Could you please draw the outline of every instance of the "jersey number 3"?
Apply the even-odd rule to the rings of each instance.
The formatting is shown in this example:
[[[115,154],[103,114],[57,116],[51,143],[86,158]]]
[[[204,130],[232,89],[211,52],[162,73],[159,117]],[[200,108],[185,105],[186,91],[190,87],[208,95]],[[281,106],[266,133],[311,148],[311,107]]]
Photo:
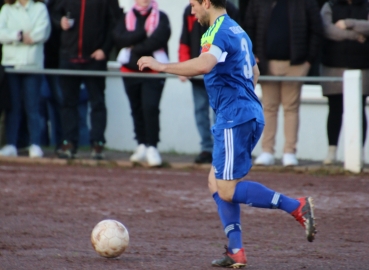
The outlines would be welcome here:
[[[245,60],[246,64],[244,66],[244,74],[247,79],[249,79],[253,77],[253,72],[251,64],[250,54],[247,42],[245,38],[242,38],[241,43],[241,47],[243,52],[244,50],[246,52],[245,56]]]

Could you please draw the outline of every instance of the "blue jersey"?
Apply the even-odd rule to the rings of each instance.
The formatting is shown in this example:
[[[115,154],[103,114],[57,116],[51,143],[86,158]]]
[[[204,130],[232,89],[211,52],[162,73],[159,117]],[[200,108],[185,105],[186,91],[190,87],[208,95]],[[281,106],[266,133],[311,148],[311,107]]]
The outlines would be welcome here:
[[[264,118],[261,104],[254,91],[253,76],[253,67],[256,63],[252,50],[252,43],[245,31],[233,20],[226,14],[219,17],[211,27],[206,31],[202,37],[201,42],[202,53],[212,53],[212,45],[215,49],[216,47],[218,62],[209,74],[204,75],[204,81],[209,97],[209,102],[216,114],[216,122],[213,128],[231,128],[255,118],[257,122],[264,124]]]

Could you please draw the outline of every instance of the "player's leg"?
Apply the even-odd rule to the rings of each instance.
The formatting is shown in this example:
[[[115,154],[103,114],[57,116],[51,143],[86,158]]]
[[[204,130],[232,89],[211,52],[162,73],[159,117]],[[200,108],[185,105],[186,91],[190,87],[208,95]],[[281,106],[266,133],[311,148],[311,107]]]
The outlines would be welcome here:
[[[308,241],[313,241],[316,232],[315,227],[312,199],[309,197],[296,199],[277,192],[268,188],[262,184],[250,181],[241,181],[235,186],[234,195],[231,201],[234,203],[243,203],[257,208],[280,209],[292,215],[305,228]]]
[[[216,179],[225,179],[223,180],[217,180],[217,190],[219,195],[223,200],[234,203],[241,203],[260,208],[279,209],[283,210],[288,213],[293,215],[301,224],[305,228],[308,240],[312,241],[316,232],[315,227],[312,199],[306,198],[294,199],[279,193],[259,183],[248,181],[226,181],[224,180],[240,179],[246,175],[251,167],[251,152],[258,140],[262,131],[262,125],[253,120],[225,131],[225,135],[224,139],[226,156],[224,165],[220,162],[213,163],[218,170],[214,172]]]
[[[212,263],[213,266],[230,267],[245,267],[247,262],[244,248],[242,246],[242,235],[240,217],[240,208],[239,204],[223,201],[219,196],[217,189],[217,185],[214,173],[214,169],[212,168],[209,174],[209,189],[217,205],[218,211],[219,216],[223,226],[224,232],[228,239],[228,246],[226,246],[226,252],[225,256],[218,260],[214,260]]]
[[[214,168],[211,168],[209,175],[209,189],[218,207],[218,213],[222,223],[225,233],[229,240],[228,248],[231,253],[237,253],[242,247],[242,237],[240,219],[240,209],[239,205],[231,202],[227,202],[221,199],[217,191],[217,185],[214,172]]]

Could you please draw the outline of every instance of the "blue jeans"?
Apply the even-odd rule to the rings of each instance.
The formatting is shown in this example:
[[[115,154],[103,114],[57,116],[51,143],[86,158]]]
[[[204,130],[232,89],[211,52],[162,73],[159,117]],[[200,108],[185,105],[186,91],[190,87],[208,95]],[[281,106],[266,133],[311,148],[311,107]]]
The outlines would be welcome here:
[[[30,144],[40,145],[41,141],[41,132],[40,107],[41,91],[42,75],[37,75],[9,74],[8,72],[7,76],[10,93],[11,107],[9,111],[7,111],[6,118],[6,137],[7,143],[16,146],[18,138],[18,133],[22,116],[22,106],[24,106],[27,118],[27,124],[29,135]]]
[[[192,84],[193,92],[193,96],[195,112],[195,117],[197,128],[201,138],[201,151],[212,152],[213,148],[213,141],[211,131],[211,124],[209,106],[209,100],[208,95],[204,86],[194,83]]]

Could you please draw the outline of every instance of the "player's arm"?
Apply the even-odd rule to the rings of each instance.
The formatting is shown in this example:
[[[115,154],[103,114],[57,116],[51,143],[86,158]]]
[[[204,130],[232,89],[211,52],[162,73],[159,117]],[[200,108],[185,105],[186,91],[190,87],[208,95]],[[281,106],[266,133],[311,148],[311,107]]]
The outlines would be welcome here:
[[[253,67],[253,79],[254,87],[256,87],[258,81],[259,75],[260,77],[260,72],[257,64],[256,63]]]
[[[144,68],[148,68],[152,70],[189,77],[197,76],[198,75],[202,75],[210,72],[214,67],[217,64],[218,60],[213,54],[209,53],[202,53],[199,57],[191,59],[187,61],[178,63],[169,63],[165,64],[157,61],[151,57],[141,57],[137,63],[141,72]]]

